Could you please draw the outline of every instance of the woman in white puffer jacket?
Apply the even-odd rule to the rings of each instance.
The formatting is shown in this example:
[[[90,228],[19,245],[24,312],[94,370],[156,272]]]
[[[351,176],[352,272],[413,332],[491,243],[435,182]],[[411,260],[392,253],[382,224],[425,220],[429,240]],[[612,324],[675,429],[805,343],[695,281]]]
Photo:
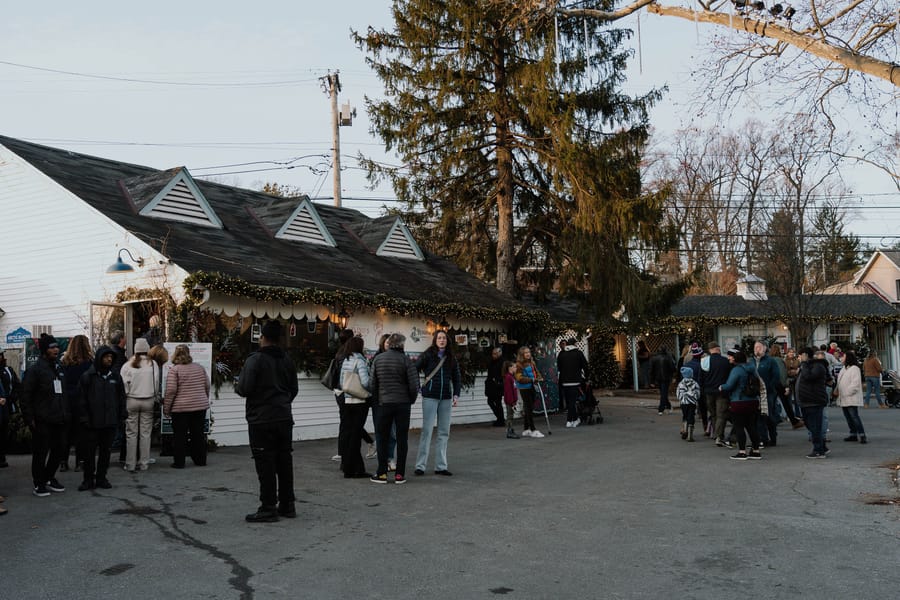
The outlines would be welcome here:
[[[863,399],[862,378],[858,360],[854,352],[849,351],[840,358],[843,366],[838,375],[836,388],[838,393],[837,404],[841,408],[850,429],[850,435],[843,440],[849,442],[858,441],[865,444],[867,440],[863,425],[859,415],[859,407],[863,406]]]

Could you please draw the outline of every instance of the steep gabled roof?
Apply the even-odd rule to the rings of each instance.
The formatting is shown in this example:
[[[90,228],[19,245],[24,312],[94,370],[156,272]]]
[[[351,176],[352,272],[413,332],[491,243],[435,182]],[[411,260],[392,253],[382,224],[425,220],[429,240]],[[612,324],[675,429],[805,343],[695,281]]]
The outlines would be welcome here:
[[[163,181],[171,181],[171,172],[81,154],[0,136],[0,143],[42,172],[48,177],[132,233],[167,255],[172,262],[189,272],[220,272],[256,285],[329,290],[355,290],[370,294],[387,293],[404,300],[464,304],[487,307],[519,307],[515,300],[461,270],[450,261],[423,251],[423,261],[376,254],[385,237],[376,244],[365,243],[356,232],[369,223],[376,229],[396,219],[372,219],[355,210],[315,203],[314,209],[336,246],[299,242],[272,237],[299,206],[295,198],[284,204],[264,193],[193,179],[198,191],[221,222],[221,228],[203,227],[177,220],[165,220],[141,216],[138,202],[147,202],[152,187]],[[265,223],[279,211],[285,216],[277,229]]]
[[[406,226],[399,217],[387,215],[361,223],[357,223],[354,227],[354,232],[365,245],[378,256],[405,258],[424,260],[424,254]]]
[[[857,273],[853,281],[854,285],[860,285],[865,276],[877,260],[881,257],[883,257],[893,264],[900,274],[900,251],[894,250],[875,250],[872,254],[867,262]]]
[[[133,177],[122,181],[121,185],[136,207],[140,215],[153,218],[178,221],[198,225],[221,228],[222,223],[185,167],[181,167],[143,176]]]
[[[273,199],[269,205],[256,207],[247,209],[272,232],[273,237],[281,239],[324,245],[334,247],[336,243],[314,205],[307,196],[300,198],[283,198]]]

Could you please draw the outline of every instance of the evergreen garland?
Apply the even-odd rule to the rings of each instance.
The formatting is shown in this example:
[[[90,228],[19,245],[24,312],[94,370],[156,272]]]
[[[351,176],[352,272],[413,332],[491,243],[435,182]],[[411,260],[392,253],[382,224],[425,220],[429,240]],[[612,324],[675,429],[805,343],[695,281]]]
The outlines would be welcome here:
[[[463,319],[472,319],[517,322],[543,330],[550,326],[550,314],[540,310],[531,310],[520,306],[498,307],[482,307],[459,302],[445,303],[422,300],[415,301],[399,299],[387,294],[374,294],[351,290],[324,290],[312,288],[293,288],[252,284],[239,278],[222,274],[198,271],[185,278],[184,287],[189,293],[199,286],[228,296],[250,298],[258,301],[277,302],[287,305],[309,303],[325,306],[343,306],[349,309],[367,308],[375,310],[380,309],[402,316],[420,315],[433,317],[438,320],[450,315]]]

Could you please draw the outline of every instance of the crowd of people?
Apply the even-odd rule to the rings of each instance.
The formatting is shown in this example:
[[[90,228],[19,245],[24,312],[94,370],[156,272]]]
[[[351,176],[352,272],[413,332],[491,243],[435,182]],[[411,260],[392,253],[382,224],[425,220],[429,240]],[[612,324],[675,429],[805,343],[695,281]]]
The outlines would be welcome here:
[[[669,390],[677,370],[676,396],[682,412],[681,438],[693,442],[696,413],[701,415],[704,436],[712,439],[718,447],[739,448],[731,458],[737,460],[762,459],[760,449],[777,446],[778,424],[786,419],[794,429],[807,428],[812,448],[807,458],[824,459],[830,451],[827,445],[828,420],[824,409],[830,404],[840,407],[850,431],[843,441],[869,443],[858,409],[868,406],[871,392],[879,406],[887,407],[880,395],[881,362],[873,351],[862,366],[853,351],[842,352],[836,345],[787,350],[784,358],[778,345],[769,346],[764,340],[755,341],[750,357],[737,346],[723,356],[718,342],[710,342],[705,349],[697,342],[686,345],[678,362],[663,347],[648,359],[648,381],[659,388],[659,415],[670,410]],[[731,430],[725,433],[730,422]]]
[[[145,471],[155,461],[150,456],[150,443],[155,417],[159,409],[173,422],[173,467],[183,468],[187,439],[191,440],[191,454],[194,464],[201,466],[206,462],[206,440],[201,428],[209,403],[209,380],[202,366],[193,365],[189,347],[177,345],[166,386],[166,403],[162,406],[162,365],[168,361],[168,353],[162,345],[151,346],[146,337],[135,340],[134,355],[126,360],[124,333],[115,331],[108,345],[101,346],[94,352],[86,335],[76,335],[69,342],[64,354],[60,356],[61,346],[53,335],[42,334],[37,341],[38,357],[19,380],[14,370],[7,366],[4,353],[0,353],[0,468],[8,466],[5,453],[11,412],[17,409],[30,433],[32,450],[31,471],[34,497],[44,497],[67,490],[55,475],[71,469],[82,474],[79,491],[113,488],[110,479],[111,452],[119,445],[121,466],[128,472]],[[74,448],[74,465],[70,465],[70,452]]]
[[[165,348],[142,337],[135,341],[133,357],[126,359],[123,334],[118,332],[94,353],[86,336],[74,336],[62,358],[56,339],[44,333],[37,342],[40,356],[19,381],[0,351],[0,417],[0,426],[6,427],[12,403],[16,403],[32,436],[31,473],[36,497],[65,492],[55,474],[69,468],[70,448],[75,448],[74,470],[83,472],[79,491],[110,487],[110,453],[118,442],[122,467],[132,474],[151,466],[150,438],[157,409],[172,420],[172,468],[184,469],[188,455],[195,466],[206,466],[205,420],[209,404],[210,381],[204,368],[193,362],[188,345],[177,345],[163,385],[162,367],[170,358]],[[783,414],[795,429],[807,427],[812,448],[807,458],[825,458],[829,452],[825,408],[831,401],[841,408],[849,429],[845,442],[869,442],[858,409],[869,405],[871,395],[878,406],[885,406],[879,387],[882,366],[873,352],[861,366],[855,354],[835,347],[788,349],[782,358],[780,347],[756,341],[750,357],[737,347],[723,355],[718,342],[687,344],[678,362],[663,348],[639,357],[642,379],[659,387],[659,415],[670,410],[669,392],[673,377],[677,377],[676,398],[682,411],[681,438],[694,443],[697,414],[705,436],[720,447],[737,448],[732,460],[762,459],[761,449],[777,446],[778,426]],[[437,330],[428,348],[414,361],[404,352],[405,336],[397,333],[383,335],[371,360],[365,357],[363,338],[344,331],[326,385],[333,391],[339,411],[338,459],[344,478],[367,478],[377,484],[406,482],[411,406],[421,401],[423,418],[412,474],[450,477],[448,453],[452,409],[457,405],[461,390],[461,369],[446,331]],[[249,442],[259,482],[260,507],[245,518],[250,522],[271,522],[296,516],[292,454],[292,403],[299,390],[294,363],[280,346],[284,329],[275,319],[262,326],[258,350],[248,357],[234,390],[245,399]],[[484,389],[496,426],[506,426],[506,438],[544,438],[534,419],[536,402],[545,378],[526,345],[518,349],[515,361],[504,360],[501,349],[493,349]],[[581,425],[576,407],[583,398],[589,376],[587,360],[572,338],[562,341],[555,365],[560,401],[565,403],[568,429]],[[368,473],[362,451],[364,441],[368,447],[366,458],[377,458],[377,470]],[[521,435],[513,428],[517,406],[523,415]],[[374,438],[364,430],[371,408]],[[4,447],[0,445],[0,468],[7,466]],[[0,429],[0,440],[6,443],[6,431]]]

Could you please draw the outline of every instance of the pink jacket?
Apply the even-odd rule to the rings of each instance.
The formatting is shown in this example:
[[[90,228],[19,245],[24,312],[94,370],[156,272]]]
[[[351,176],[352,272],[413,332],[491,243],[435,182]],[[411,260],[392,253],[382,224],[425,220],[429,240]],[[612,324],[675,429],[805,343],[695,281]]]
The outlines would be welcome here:
[[[167,375],[164,402],[164,412],[167,416],[173,412],[187,412],[205,410],[209,407],[209,397],[210,383],[205,370],[202,366],[196,363],[173,365]]]

